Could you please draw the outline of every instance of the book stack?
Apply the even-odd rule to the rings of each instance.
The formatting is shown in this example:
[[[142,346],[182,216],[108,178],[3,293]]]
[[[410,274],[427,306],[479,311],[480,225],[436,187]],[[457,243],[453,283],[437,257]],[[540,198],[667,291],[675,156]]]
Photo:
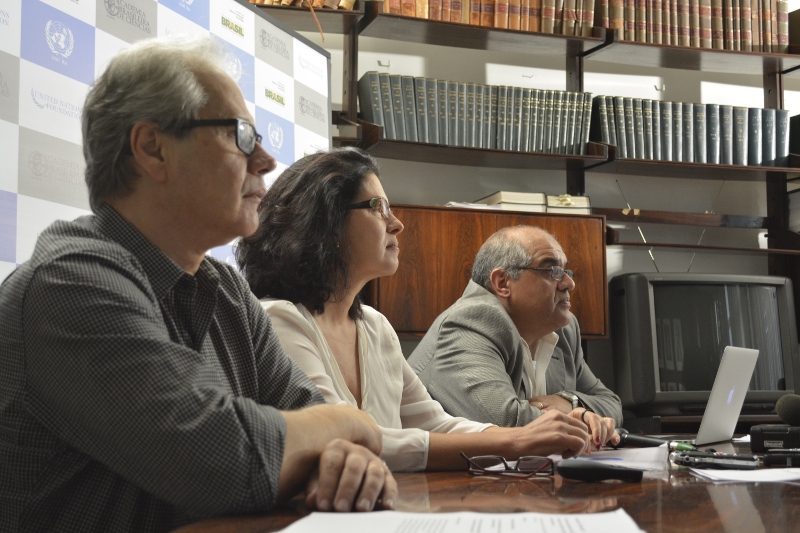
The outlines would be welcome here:
[[[789,137],[790,127],[789,112],[784,110],[737,107],[724,105],[671,102],[625,97],[597,96],[593,100],[590,140],[616,145],[618,158],[741,165],[786,166],[789,153]],[[800,115],[791,120],[800,119]]]
[[[248,0],[251,4],[262,5],[298,6],[299,7],[311,5],[314,9],[333,9],[354,10],[355,0]]]
[[[447,21],[473,25],[544,33],[583,36],[591,36],[595,12],[595,0],[410,0],[384,0],[383,12],[398,15],[435,20]]]
[[[503,86],[498,86],[395,75],[371,71],[364,74],[357,85],[362,119],[383,127],[385,139],[428,143],[451,146],[574,155],[585,154],[589,135],[592,99],[590,93],[582,93]]]
[[[585,196],[572,196],[567,194],[557,195],[546,195],[542,193],[517,192],[513,191],[498,191],[490,195],[469,204],[453,202],[448,203],[447,206],[457,207],[486,208],[517,211],[574,214],[591,214],[590,198]]]
[[[788,49],[788,2],[784,0],[598,0],[595,25],[618,30],[621,40],[701,48],[786,53]]]

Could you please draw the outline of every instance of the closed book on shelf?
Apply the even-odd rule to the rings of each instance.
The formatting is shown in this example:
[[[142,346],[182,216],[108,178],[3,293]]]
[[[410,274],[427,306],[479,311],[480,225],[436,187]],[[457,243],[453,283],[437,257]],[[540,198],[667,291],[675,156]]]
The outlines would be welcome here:
[[[521,4],[520,0],[509,0],[508,9],[508,29],[519,30],[521,29],[521,15],[520,11],[521,7],[520,3]]]
[[[706,119],[707,105],[694,103],[693,106],[693,112],[694,122],[693,126],[694,140],[694,162],[701,163],[707,163],[707,124]]]
[[[497,149],[502,150],[508,150],[507,139],[507,130],[506,126],[507,122],[507,103],[509,90],[509,86],[498,86],[497,113]],[[513,87],[511,91],[513,99]]]
[[[784,167],[788,167],[788,157],[790,153],[790,125],[789,110],[777,109],[775,113],[775,126],[776,134],[775,143],[776,159],[775,166]]]
[[[505,135],[505,145],[504,149],[511,151],[515,150],[516,135],[515,120],[517,108],[515,97],[515,91],[517,88],[509,86],[507,91],[506,108]]]
[[[429,15],[429,0],[415,0],[415,18],[427,19]]]
[[[562,125],[563,107],[565,104],[565,91],[554,91],[553,98],[553,113],[551,145],[551,153],[563,153],[562,137],[562,128],[566,125]]]
[[[402,13],[401,8],[401,4],[400,0],[389,0],[384,3],[384,12],[396,15],[401,15]],[[314,5],[315,9],[318,6]]]
[[[744,51],[752,51],[752,32],[751,9],[750,0],[740,0],[740,22],[741,50]]]
[[[566,92],[567,104],[566,123],[567,125],[564,143],[565,148],[563,153],[568,154],[575,154],[576,139],[580,138],[581,134],[580,130],[581,124],[578,120],[578,101],[579,93],[571,92]],[[582,97],[581,99],[581,107],[582,105]]]
[[[661,22],[662,38],[661,44],[671,44],[671,4],[673,0],[662,0],[662,15]]]
[[[620,39],[624,39],[624,0],[609,0],[609,28],[617,30]]]
[[[451,21],[451,14],[452,4],[451,0],[442,0],[441,21]]]
[[[660,102],[661,120],[661,137],[661,160],[668,161],[672,161],[673,159],[672,138],[673,140],[672,129],[673,124],[672,115],[672,102]]]
[[[747,127],[747,164],[753,166],[757,166],[762,164],[762,145],[763,141],[762,132],[762,109],[758,108],[748,108]]]
[[[646,43],[654,43],[654,25],[655,21],[654,10],[654,0],[645,0],[646,4]]]
[[[662,0],[653,0],[653,44],[662,44],[662,37],[663,33],[662,26],[663,2]]]
[[[384,122],[384,137],[387,139],[397,139],[395,127],[394,112],[393,113],[392,102],[390,77],[388,73],[378,73],[381,99],[381,104]]]
[[[670,0],[670,7],[671,23],[670,32],[672,45],[680,45],[680,39],[681,35],[680,30],[680,19],[679,4],[680,0]]]
[[[448,144],[451,146],[459,146],[458,142],[459,136],[463,136],[458,118],[459,84],[458,82],[452,81],[447,81],[448,99]]]
[[[683,127],[684,131],[683,138],[683,147],[682,162],[695,162],[694,153],[694,124],[693,103],[683,103]]]
[[[733,110],[732,106],[724,105],[719,105],[720,137],[720,164],[733,165],[733,144],[734,140],[733,125]]]
[[[623,0],[624,12],[624,39],[632,42],[636,40],[635,33],[635,23],[636,19],[635,12],[636,0]]]
[[[440,144],[439,135],[438,98],[438,93],[439,95],[437,80],[430,78],[425,78],[426,88],[426,102],[427,100],[426,116],[428,123],[427,127],[428,133],[428,142],[434,144]]]
[[[579,149],[576,154],[587,155],[587,144],[589,140],[589,134],[591,123],[591,109],[592,93],[583,93],[583,109],[582,120],[583,124],[581,129],[582,133],[580,141]]]
[[[377,71],[368,71],[359,80],[357,86],[361,114],[364,120],[385,128],[380,92],[379,76]]]
[[[542,152],[548,153],[552,153],[553,125],[553,109],[554,93],[559,91],[548,90],[545,95],[544,110],[543,137]]]
[[[497,147],[497,132],[498,110],[498,104],[499,86],[487,86],[490,96],[487,102],[485,97],[485,104],[489,105],[488,114],[488,136],[487,140],[488,144],[487,148],[496,149]]]
[[[462,16],[462,10],[468,5],[466,0],[451,0],[450,7],[450,16],[449,20],[452,22],[461,22]]]
[[[538,99],[536,103],[537,116],[536,131],[534,136],[535,140],[535,152],[544,152],[545,120],[545,114],[547,91],[545,90],[539,90]]]
[[[776,139],[775,118],[776,116],[775,109],[761,109],[762,126],[761,130],[762,138],[762,165],[769,166],[775,166],[776,154]]]
[[[690,31],[690,17],[689,0],[677,0],[679,38],[678,45],[687,47],[691,46]]]
[[[458,98],[457,107],[458,113],[457,120],[459,129],[458,146],[467,147],[468,132],[467,123],[467,83],[463,82],[458,82]]]
[[[712,25],[711,21],[712,13],[712,0],[699,0],[699,35],[700,47],[708,49],[712,48]]]
[[[564,0],[564,7],[562,17],[562,34],[567,35],[574,35],[575,22],[576,18],[576,5],[575,7],[576,0]]]
[[[583,0],[584,7],[583,14],[582,31],[581,35],[587,37],[591,37],[594,18],[595,16],[595,0]],[[606,18],[607,16],[607,5],[608,0],[598,0],[598,4],[606,3]]]
[[[496,206],[503,210],[511,210],[531,212],[546,212],[547,198],[544,193],[538,193],[507,191],[498,191],[488,196],[475,201],[474,203]]]
[[[495,11],[495,6],[496,8],[495,0],[480,0],[480,11],[477,17],[477,22],[475,16],[471,11],[470,16],[470,25],[479,25],[485,27],[494,27]],[[507,3],[506,8],[507,10]]]
[[[627,157],[632,159],[639,158],[641,154],[636,151],[637,140],[636,139],[636,131],[633,98],[629,97],[623,97],[624,125],[627,143]]]
[[[573,196],[566,194],[555,196],[547,195],[547,213],[560,213],[577,215],[582,214],[591,214],[591,206],[589,197],[585,196]]]
[[[642,99],[638,98],[632,98],[632,104],[634,136],[634,156],[638,159],[645,159],[644,144],[644,122],[642,104]]]
[[[740,4],[740,0],[733,0],[733,42],[735,51],[741,51],[741,27]]]
[[[771,22],[772,16],[771,5],[770,0],[762,0],[762,11],[761,9],[762,17],[762,52],[772,52],[772,26]]]
[[[597,7],[595,12],[593,24],[595,27],[610,28],[610,11],[609,0],[598,0]]]
[[[593,99],[592,106],[592,116],[590,138],[591,141],[610,144],[609,127],[605,96],[598,96]]]
[[[647,42],[646,21],[647,9],[646,5],[648,0],[634,0],[635,8],[634,37],[637,42]]]
[[[614,107],[618,153],[620,158],[632,158],[633,154],[629,154],[628,147],[629,146],[626,133],[626,117],[624,105],[624,97],[618,96],[614,98]]]
[[[679,162],[684,161],[683,154],[683,138],[684,134],[683,125],[683,104],[680,102],[672,102],[672,123],[673,131],[672,130],[673,141],[672,151],[673,157],[672,161]]]
[[[416,3],[412,0],[401,0],[401,15],[409,17],[416,17]]]
[[[487,130],[485,127],[485,109],[484,102],[486,85],[481,84],[476,84],[475,89],[475,134],[474,132],[475,140],[474,146],[477,148],[487,148],[486,139],[487,135],[486,134]]]
[[[477,147],[476,138],[476,117],[475,96],[476,84],[472,83],[466,83],[466,98],[464,123],[465,135],[464,142],[466,147]]]
[[[617,131],[615,115],[614,104],[614,96],[606,96],[606,109],[609,131],[609,144],[616,146],[618,146],[617,135]]]
[[[698,48],[700,47],[700,15],[699,0],[689,0],[690,30],[690,36],[691,46]]]
[[[661,160],[661,119],[660,102],[657,100],[651,100],[652,113],[652,126],[653,160]]]
[[[653,131],[652,108],[652,100],[646,99],[641,100],[641,106],[643,119],[644,137],[644,150],[642,159],[654,160],[653,151]]]
[[[532,89],[530,99],[530,122],[529,135],[528,152],[534,152],[538,151],[538,131],[541,129],[538,127],[539,113],[539,100],[541,91],[536,89]]]
[[[448,81],[444,80],[437,80],[436,86],[437,96],[438,135],[438,143],[442,145],[449,145],[449,138],[448,87]]]
[[[530,6],[531,0],[520,0],[520,31],[530,31]]]
[[[414,79],[416,96],[417,118],[418,138],[418,142],[429,142],[428,132],[427,105],[427,89],[425,77],[415,77]]]
[[[526,152],[530,152],[531,111],[531,95],[532,91],[529,87],[522,90],[522,96],[521,115],[519,151]]]
[[[509,0],[494,0],[494,18],[492,26],[498,28],[509,28]],[[485,25],[482,17],[482,21],[481,25]]]
[[[564,0],[555,0],[554,15],[554,34],[563,34],[563,14]]]
[[[542,0],[530,0],[529,23],[529,31],[534,32],[542,32],[543,14],[542,8],[543,4]]]
[[[720,129],[719,104],[706,104],[706,156],[708,164],[720,164]]]
[[[520,151],[521,124],[522,120],[522,92],[524,90],[520,87],[514,87],[513,96],[513,112],[511,126],[511,133],[510,137],[511,141],[509,149],[513,151]]]
[[[733,0],[723,0],[724,35],[724,49],[729,50],[734,50],[734,33],[733,10]]]
[[[733,107],[733,165],[748,165],[748,108],[742,107]]]
[[[429,7],[428,18],[431,20],[435,20],[439,21],[442,20],[442,0],[428,0]]]
[[[711,0],[711,19],[712,41],[712,49],[725,49],[724,19],[723,0]]]
[[[417,119],[415,82],[413,77],[409,76],[401,76],[402,95],[404,114],[404,120],[406,131],[406,141],[418,142],[418,130]]]
[[[541,29],[541,33],[553,34],[555,29],[555,6],[556,0],[542,0]]]
[[[751,18],[752,47],[752,51],[762,51],[762,38],[761,15],[761,0],[750,0]]]
[[[392,111],[394,115],[395,129],[395,135],[397,140],[408,140],[406,132],[405,117],[402,95],[402,87],[400,75],[390,75],[390,86],[392,101]]]
[[[788,21],[788,2],[784,1],[777,1],[777,12],[776,16],[777,22],[777,42],[778,46],[777,53],[788,53],[789,36]]]

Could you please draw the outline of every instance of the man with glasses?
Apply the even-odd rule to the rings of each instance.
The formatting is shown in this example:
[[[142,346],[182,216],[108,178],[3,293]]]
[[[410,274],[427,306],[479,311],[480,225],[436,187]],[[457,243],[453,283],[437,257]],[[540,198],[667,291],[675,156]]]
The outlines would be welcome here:
[[[209,37],[143,41],[116,56],[90,90],[83,111],[83,145],[92,215],[69,222],[56,222],[41,233],[31,260],[20,266],[0,288],[0,531],[167,531],[191,521],[216,516],[265,512],[306,487],[309,507],[324,510],[392,508],[398,493],[393,478],[379,457],[382,433],[366,414],[348,406],[324,405],[318,390],[281,348],[271,324],[245,282],[232,267],[205,254],[208,250],[254,232],[258,226],[257,208],[266,191],[263,176],[275,168],[275,160],[264,150],[238,86],[221,68],[224,51]]]
[[[540,228],[524,226],[500,229],[486,241],[477,254],[472,271],[472,277],[462,297],[436,319],[408,361],[430,393],[452,415],[508,427],[523,426],[549,410],[557,410],[584,421],[591,433],[595,449],[608,442],[617,443],[619,438],[614,429],[622,420],[620,399],[595,377],[584,360],[577,321],[570,311],[570,293],[575,287],[572,270],[566,269],[567,259],[555,237]]]

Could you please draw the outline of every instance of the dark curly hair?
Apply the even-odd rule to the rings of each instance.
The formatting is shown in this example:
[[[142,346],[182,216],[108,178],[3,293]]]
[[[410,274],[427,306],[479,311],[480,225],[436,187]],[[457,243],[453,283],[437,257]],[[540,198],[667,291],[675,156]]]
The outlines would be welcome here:
[[[346,209],[362,192],[366,176],[371,173],[379,175],[378,163],[371,155],[357,148],[341,148],[326,152],[319,152],[300,159],[284,171],[270,188],[259,206],[259,227],[254,234],[239,241],[235,251],[236,260],[252,291],[257,298],[272,297],[304,304],[309,309],[322,314],[326,301],[343,295],[348,279],[346,248],[338,245],[346,240],[345,229]],[[362,317],[360,297],[357,297],[349,311],[350,319]]]

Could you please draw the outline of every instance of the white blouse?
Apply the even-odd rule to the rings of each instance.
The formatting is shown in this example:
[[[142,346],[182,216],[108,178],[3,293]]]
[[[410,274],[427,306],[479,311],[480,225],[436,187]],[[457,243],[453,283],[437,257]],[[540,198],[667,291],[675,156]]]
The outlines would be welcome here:
[[[382,457],[392,471],[424,471],[428,460],[429,432],[446,433],[465,433],[480,432],[493,425],[474,422],[447,414],[438,402],[432,399],[423,385],[404,358],[397,336],[386,318],[371,307],[363,306],[363,319],[357,321],[358,348],[361,377],[362,401],[361,409],[369,414],[383,432]],[[318,387],[327,403],[337,404],[345,403],[358,408],[357,402],[348,388],[338,365],[320,329],[310,312],[301,304],[293,304],[287,300],[263,299],[261,303],[269,316],[283,348]]]

